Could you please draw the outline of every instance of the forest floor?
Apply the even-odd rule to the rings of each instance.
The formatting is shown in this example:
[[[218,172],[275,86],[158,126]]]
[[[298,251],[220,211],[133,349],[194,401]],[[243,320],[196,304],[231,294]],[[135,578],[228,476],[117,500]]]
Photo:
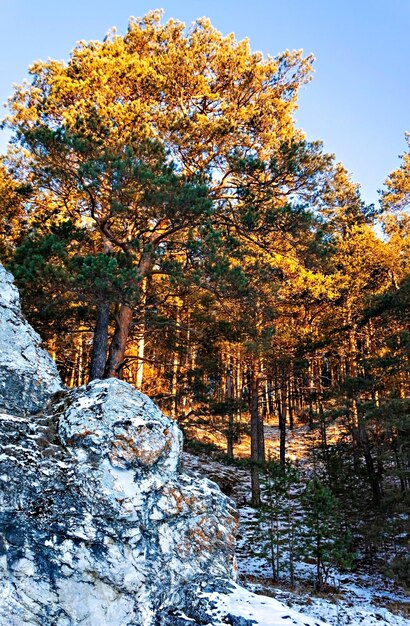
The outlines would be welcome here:
[[[183,464],[186,469],[209,478],[214,481],[237,502],[240,522],[237,541],[237,559],[240,583],[249,590],[261,595],[275,598],[290,608],[308,616],[324,621],[333,626],[355,625],[370,626],[410,626],[410,598],[408,592],[393,581],[375,570],[374,566],[357,566],[354,572],[340,572],[333,569],[329,582],[329,592],[316,593],[312,584],[314,565],[300,561],[296,567],[296,584],[292,589],[285,574],[279,583],[273,583],[270,564],[258,543],[258,530],[261,526],[258,510],[250,506],[251,495],[250,474],[248,468],[229,465],[224,462],[222,455],[207,453],[194,453],[190,451],[183,454]],[[306,426],[302,426],[291,433],[288,442],[288,457],[302,465],[308,457],[306,453],[309,439]],[[278,450],[279,438],[277,427],[268,426],[265,431],[267,450],[273,453]],[[246,457],[248,444],[245,438],[237,452],[238,456]]]

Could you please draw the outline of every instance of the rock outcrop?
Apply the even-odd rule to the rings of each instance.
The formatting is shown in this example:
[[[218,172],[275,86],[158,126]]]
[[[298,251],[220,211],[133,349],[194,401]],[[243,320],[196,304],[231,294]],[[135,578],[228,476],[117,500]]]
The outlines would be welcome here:
[[[48,353],[40,347],[40,338],[23,317],[21,311],[18,291],[14,284],[12,275],[0,264],[0,410],[12,414],[21,414],[34,413],[43,407],[47,398],[54,392],[61,389],[61,382],[55,365]]]
[[[55,367],[50,358],[41,348],[39,337],[22,317],[17,293],[10,274],[0,267],[0,626],[222,626],[227,623],[236,626],[272,626],[288,619],[298,626],[320,624],[305,617],[298,619],[296,614],[270,598],[261,598],[235,585],[234,537],[237,521],[235,506],[212,481],[180,471],[181,434],[176,424],[162,414],[150,399],[126,383],[113,379],[97,381],[76,389],[63,389]]]
[[[0,625],[35,624],[47,625],[96,624],[116,626],[153,624],[161,611],[184,606],[184,598],[191,582],[214,576],[233,576],[235,512],[230,501],[209,481],[196,479],[178,472],[182,438],[177,426],[162,414],[150,399],[123,382],[111,379],[56,394],[42,413],[33,418],[1,415],[0,502],[2,532],[0,566],[12,592],[0,606]]]
[[[56,369],[49,356],[40,348],[38,336],[21,316],[17,291],[10,275],[1,267],[0,382],[0,626],[34,625],[49,626],[111,626],[173,624],[172,612],[185,607],[191,587],[216,576],[227,578],[234,576],[234,536],[236,513],[232,503],[215,484],[179,471],[182,437],[177,425],[162,414],[150,399],[126,383],[113,379],[98,381],[74,390],[63,390]]]

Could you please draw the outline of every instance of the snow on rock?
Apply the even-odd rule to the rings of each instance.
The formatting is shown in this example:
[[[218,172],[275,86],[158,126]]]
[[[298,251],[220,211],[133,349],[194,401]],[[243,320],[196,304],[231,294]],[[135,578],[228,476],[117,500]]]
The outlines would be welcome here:
[[[12,414],[33,413],[42,408],[48,396],[61,388],[61,382],[55,365],[47,352],[40,347],[40,338],[23,317],[21,311],[18,291],[14,284],[12,275],[0,264],[0,411],[5,411]]]

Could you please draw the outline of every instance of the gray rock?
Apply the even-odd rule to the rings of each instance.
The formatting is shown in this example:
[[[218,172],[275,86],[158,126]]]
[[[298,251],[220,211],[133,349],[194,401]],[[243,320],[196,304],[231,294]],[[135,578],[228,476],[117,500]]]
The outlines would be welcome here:
[[[23,317],[21,311],[18,291],[14,284],[12,275],[0,264],[0,411],[15,414],[34,413],[42,408],[50,395],[61,388],[61,382],[55,365],[48,353],[40,347],[40,338]]]
[[[40,339],[21,315],[18,294],[10,275],[0,265],[0,626],[161,626],[251,624],[254,620],[236,613],[231,607],[239,605],[243,611],[243,590],[235,584],[234,534],[237,524],[237,513],[233,502],[223,495],[215,483],[180,471],[182,436],[176,424],[162,414],[150,399],[126,383],[114,379],[95,381],[79,389],[63,390],[55,366],[47,353],[40,348]],[[247,592],[246,605],[260,601]]]
[[[0,577],[7,582],[7,591],[0,600],[0,626],[38,624],[42,626],[95,625],[119,626],[155,624],[161,611],[174,607],[184,607],[191,581],[234,576],[234,533],[237,515],[232,503],[214,483],[179,473],[181,434],[176,424],[164,416],[151,400],[124,382],[109,379],[57,394],[43,413],[33,418],[0,415]]]

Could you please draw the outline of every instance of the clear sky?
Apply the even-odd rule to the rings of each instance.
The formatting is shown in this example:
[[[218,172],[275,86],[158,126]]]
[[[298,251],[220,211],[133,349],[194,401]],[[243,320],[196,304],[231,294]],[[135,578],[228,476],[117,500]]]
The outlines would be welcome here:
[[[25,76],[29,65],[33,60],[51,58],[66,59],[77,40],[102,39],[110,27],[115,25],[120,33],[125,32],[129,15],[140,16],[155,8],[164,8],[166,18],[174,17],[189,24],[197,17],[205,15],[211,18],[213,25],[225,34],[233,31],[238,38],[249,37],[252,49],[273,55],[285,49],[303,48],[306,53],[314,52],[316,60],[314,80],[303,88],[296,117],[298,126],[306,132],[309,139],[323,139],[327,151],[334,152],[361,185],[366,202],[378,202],[377,191],[390,171],[399,165],[399,156],[405,149],[404,131],[410,131],[410,0],[146,0],[0,0],[0,102],[5,102],[12,90],[12,83],[20,83]],[[7,138],[4,131],[0,135],[0,151],[4,152]]]

